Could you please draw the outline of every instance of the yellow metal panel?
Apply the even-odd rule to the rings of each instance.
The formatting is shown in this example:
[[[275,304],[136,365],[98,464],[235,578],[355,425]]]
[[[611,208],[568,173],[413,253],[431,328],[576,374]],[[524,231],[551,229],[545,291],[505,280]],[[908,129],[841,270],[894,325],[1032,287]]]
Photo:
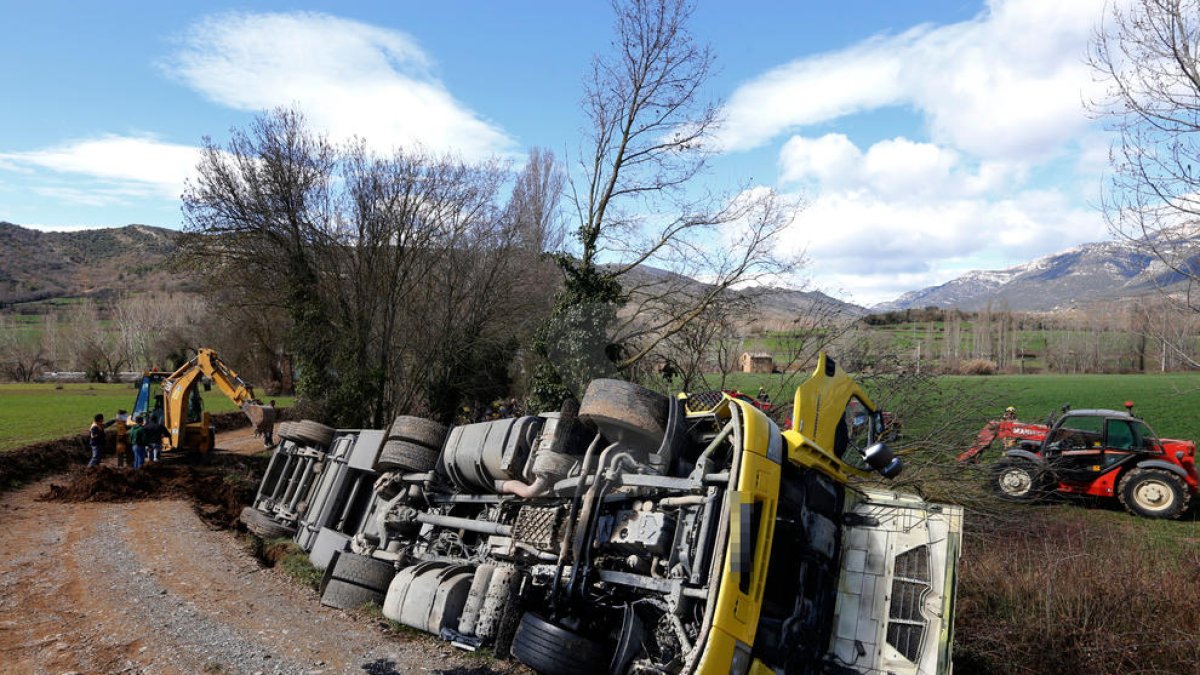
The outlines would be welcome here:
[[[736,648],[736,639],[725,631],[713,625],[710,631],[706,646],[695,671],[699,675],[729,675],[730,669]]]
[[[835,444],[836,426],[841,421],[847,404],[852,396],[857,396],[871,412],[877,408],[859,385],[842,368],[837,367],[832,375],[826,373],[830,361],[825,353],[821,351],[814,374],[797,389],[794,397],[793,430],[805,435],[822,448],[832,449]]]
[[[742,455],[737,490],[730,495],[731,536],[726,546],[726,555],[715,608],[713,625],[749,645],[753,644],[761,607],[773,535],[781,471],[780,466],[748,448]],[[752,508],[755,501],[762,504],[758,535],[756,539],[747,593],[742,592],[739,585],[740,575],[733,572],[733,558],[740,533],[740,508]]]

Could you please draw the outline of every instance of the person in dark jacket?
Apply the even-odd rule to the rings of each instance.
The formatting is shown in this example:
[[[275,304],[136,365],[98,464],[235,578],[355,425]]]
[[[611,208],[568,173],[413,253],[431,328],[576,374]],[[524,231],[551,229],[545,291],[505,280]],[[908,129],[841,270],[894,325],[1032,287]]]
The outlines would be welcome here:
[[[89,444],[91,451],[91,458],[87,466],[92,467],[97,466],[100,462],[106,441],[105,432],[105,428],[113,424],[113,420],[105,422],[103,414],[97,413],[94,418],[89,430]]]
[[[135,469],[141,469],[144,463],[146,450],[145,439],[145,430],[142,425],[143,419],[141,416],[136,416],[128,432],[129,442],[132,448],[133,461],[131,466]]]
[[[143,432],[147,454],[146,461],[156,462],[160,460],[163,443],[163,438],[166,434],[166,430],[161,421],[152,414],[149,420],[143,425]]]

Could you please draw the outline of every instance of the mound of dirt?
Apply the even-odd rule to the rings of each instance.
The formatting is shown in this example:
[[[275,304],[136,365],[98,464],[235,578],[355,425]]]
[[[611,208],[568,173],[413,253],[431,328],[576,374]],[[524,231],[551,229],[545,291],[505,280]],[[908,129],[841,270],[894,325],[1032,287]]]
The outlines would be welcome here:
[[[264,459],[227,455],[208,465],[192,465],[175,462],[151,464],[139,470],[106,466],[78,469],[67,475],[65,484],[53,483],[40,499],[48,501],[79,502],[83,501],[104,502],[178,498],[192,500],[198,514],[209,524],[224,528],[236,527],[241,508],[252,501],[257,486],[254,478],[262,472]]]
[[[63,472],[73,465],[84,464],[90,459],[91,454],[82,434],[37,443],[7,452],[0,452],[0,491],[8,490],[49,475]],[[241,411],[212,415],[212,423],[218,432],[244,427],[250,423]],[[105,455],[110,457],[113,451],[113,440],[110,432],[109,444]],[[88,425],[84,424],[81,429],[86,430]]]

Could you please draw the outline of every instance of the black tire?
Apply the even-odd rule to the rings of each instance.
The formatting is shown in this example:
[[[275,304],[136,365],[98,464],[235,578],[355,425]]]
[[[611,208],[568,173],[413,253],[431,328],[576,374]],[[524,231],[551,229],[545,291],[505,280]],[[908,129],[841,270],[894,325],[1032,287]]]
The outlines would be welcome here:
[[[309,446],[319,448],[326,448],[332,443],[336,430],[331,427],[309,420],[304,420],[293,424],[291,431],[294,441]]]
[[[1118,495],[1123,506],[1132,514],[1147,518],[1166,519],[1176,519],[1187,510],[1191,495],[1183,479],[1174,473],[1161,469],[1135,468],[1122,478],[1118,487]]]
[[[447,433],[447,426],[434,421],[412,416],[397,416],[389,429],[387,439],[405,441],[436,450],[440,449]]]
[[[367,556],[346,552],[342,552],[337,558],[334,564],[331,579],[347,582],[385,594],[396,572],[394,566],[390,563]]]
[[[433,470],[437,461],[439,451],[409,442],[396,440],[390,440],[385,443],[375,464],[375,470],[380,472],[398,470],[416,472],[425,472]]]
[[[326,585],[321,598],[321,605],[348,610],[358,610],[368,603],[383,604],[384,594],[343,580],[331,579]]]
[[[629,444],[653,451],[657,449],[665,433],[670,403],[667,397],[638,385],[624,381],[608,379],[598,379],[591,382],[580,405],[579,417],[596,425],[609,441],[623,440]]]
[[[279,524],[266,514],[252,507],[244,507],[238,519],[246,526],[247,530],[263,539],[270,540],[270,539],[291,538],[295,533],[297,528]]]
[[[512,641],[511,653],[517,660],[544,675],[589,675],[607,672],[610,656],[601,644],[563,628],[557,626],[531,613],[524,613]]]
[[[1002,499],[1015,502],[1032,502],[1046,495],[1049,488],[1049,480],[1044,468],[1031,460],[1018,458],[1000,460],[993,466],[991,474],[991,486],[994,493]]]

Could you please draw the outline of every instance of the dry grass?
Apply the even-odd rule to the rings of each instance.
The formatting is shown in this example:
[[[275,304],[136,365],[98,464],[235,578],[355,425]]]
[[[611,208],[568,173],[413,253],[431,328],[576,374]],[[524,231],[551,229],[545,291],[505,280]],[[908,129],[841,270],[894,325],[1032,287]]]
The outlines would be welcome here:
[[[961,567],[956,623],[955,670],[974,673],[1195,673],[1200,657],[1200,549],[1194,522],[1147,521],[1121,512],[1068,504],[1049,507],[1022,507],[1003,515],[970,516]]]

